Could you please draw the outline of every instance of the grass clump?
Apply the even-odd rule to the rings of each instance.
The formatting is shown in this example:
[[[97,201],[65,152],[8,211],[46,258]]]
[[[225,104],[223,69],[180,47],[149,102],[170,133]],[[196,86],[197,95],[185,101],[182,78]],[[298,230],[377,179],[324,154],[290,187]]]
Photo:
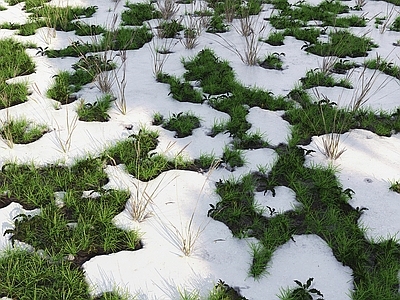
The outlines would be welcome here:
[[[172,114],[168,119],[164,121],[163,126],[164,128],[172,131],[176,131],[176,133],[175,137],[181,138],[186,137],[192,134],[193,130],[200,127],[200,120],[197,116],[190,112],[181,112],[177,114]]]
[[[106,94],[99,99],[93,103],[86,103],[85,104],[83,100],[79,105],[77,109],[77,113],[79,118],[79,120],[89,122],[95,121],[102,122],[107,122],[110,118],[108,112],[112,106],[113,101],[115,100],[113,96],[109,94]]]
[[[279,53],[275,52],[267,55],[263,60],[259,62],[259,65],[264,68],[268,69],[283,70],[282,65],[283,67],[283,62],[281,58],[282,56],[286,56],[285,55],[284,53]]]
[[[27,83],[6,83],[7,80],[17,76],[21,76],[31,74],[35,71],[35,66],[33,61],[25,51],[26,47],[20,43],[10,38],[5,39],[0,39],[0,46],[1,68],[0,77],[0,109],[18,104],[26,101],[28,93]]]
[[[28,0],[24,1],[20,0],[7,0],[6,2],[11,6],[12,6],[19,3],[24,2],[25,2],[25,7],[27,11],[31,11],[32,9],[33,8],[40,7],[44,5],[46,3],[51,1],[47,0]]]
[[[122,25],[142,26],[144,21],[147,21],[153,19],[161,18],[161,13],[155,9],[152,3],[131,3],[127,2],[125,5],[128,9],[122,12],[121,17],[122,21],[123,21]]]
[[[94,44],[84,43],[78,41],[73,43],[65,48],[57,50],[50,49],[45,51],[46,55],[51,58],[71,56],[74,57],[79,57],[85,55],[90,52],[97,52],[109,50],[134,50],[142,47],[151,40],[153,36],[148,27],[144,25],[140,27],[130,28],[123,27],[110,31],[105,31],[100,41]]]
[[[200,51],[197,56],[189,60],[184,60],[183,65],[187,71],[184,74],[184,78],[189,81],[200,80],[200,84],[204,92],[213,95],[226,93],[230,91],[235,83],[235,76],[233,71],[228,62],[220,60],[214,53],[212,50],[206,48]]]
[[[22,118],[18,119],[10,119],[3,123],[0,127],[0,137],[5,140],[7,140],[9,144],[26,144],[31,143],[37,140],[45,134],[48,130],[47,126],[43,125],[39,125]]]
[[[316,43],[321,33],[321,29],[315,28],[303,28],[294,27],[290,28],[286,28],[284,32],[284,35],[291,36],[295,37],[296,39],[305,41],[311,43]]]
[[[394,21],[390,27],[390,30],[395,31],[400,31],[400,16],[397,16]]]
[[[157,81],[162,83],[166,83],[170,85],[170,95],[176,100],[182,102],[203,103],[202,93],[197,90],[187,81],[182,82],[179,78],[167,74],[159,73],[157,76]]]
[[[372,42],[370,38],[356,36],[350,32],[345,30],[338,30],[340,31],[331,32],[329,35],[329,42],[326,43],[320,42],[310,45],[305,45],[304,49],[308,52],[321,56],[336,56],[342,58],[347,56],[352,57],[361,57],[366,56],[368,51],[377,46],[376,44]]]
[[[398,180],[393,182],[392,182],[389,189],[395,192],[400,193],[400,181]]]
[[[263,40],[265,42],[273,46],[279,46],[284,45],[284,41],[285,37],[284,33],[280,31],[276,31],[271,33],[267,36],[267,38]]]
[[[383,59],[379,57],[378,57],[374,59],[365,60],[364,64],[367,68],[379,70],[388,75],[394,77],[398,79],[400,79],[400,67],[391,62],[388,62]]]
[[[55,81],[50,87],[47,92],[47,96],[64,104],[70,103],[76,100],[76,96],[70,95],[79,91],[82,87],[84,85],[94,81],[97,75],[104,71],[108,71],[115,68],[115,64],[111,62],[103,60],[100,56],[92,55],[82,57],[76,64],[71,67],[75,70],[74,72],[62,71],[57,75],[55,77]]]
[[[344,79],[342,79],[338,81],[331,75],[325,72],[316,70],[311,70],[307,71],[306,76],[300,79],[302,83],[304,89],[308,89],[314,87],[320,86],[324,86],[331,87],[338,86],[351,89],[352,88],[351,84],[348,80]]]
[[[158,36],[161,38],[175,38],[179,33],[181,31],[185,29],[184,27],[179,21],[175,20],[171,20],[169,21],[161,21],[158,27],[157,28]]]
[[[128,172],[140,180],[147,181],[156,177],[164,171],[168,170],[173,166],[163,154],[148,154],[153,150],[155,150],[158,143],[158,133],[154,131],[150,131],[142,128],[137,134],[133,134],[127,139],[116,144],[105,151],[103,155],[108,162],[114,165],[120,164],[124,164]]]
[[[239,149],[233,149],[228,146],[225,146],[224,149],[222,158],[222,162],[226,164],[229,169],[234,170],[236,167],[240,167],[244,165],[245,161],[243,155],[243,150]]]

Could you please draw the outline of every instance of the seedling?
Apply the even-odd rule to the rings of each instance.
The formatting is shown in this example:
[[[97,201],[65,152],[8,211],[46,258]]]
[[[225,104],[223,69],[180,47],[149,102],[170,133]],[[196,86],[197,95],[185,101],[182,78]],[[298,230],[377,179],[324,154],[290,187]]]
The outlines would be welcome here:
[[[323,300],[323,294],[318,290],[314,288],[310,288],[311,285],[314,279],[315,278],[309,278],[306,283],[302,283],[298,280],[294,280],[294,281],[299,287],[293,290],[291,294],[292,298],[297,300],[312,300],[314,299],[319,300]],[[319,298],[314,298],[317,297]]]

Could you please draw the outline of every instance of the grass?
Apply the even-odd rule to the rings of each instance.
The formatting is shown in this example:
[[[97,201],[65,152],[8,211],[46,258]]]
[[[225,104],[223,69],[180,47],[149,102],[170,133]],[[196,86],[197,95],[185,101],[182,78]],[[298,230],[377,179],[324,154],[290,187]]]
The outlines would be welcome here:
[[[168,119],[164,121],[163,126],[166,129],[173,131],[177,132],[176,133],[175,137],[180,138],[186,137],[192,134],[192,131],[197,128],[200,127],[200,119],[194,114],[190,112],[186,112],[184,113],[183,112],[176,114],[172,114]]]
[[[259,242],[252,245],[252,261],[248,271],[250,276],[257,278],[266,274],[274,251],[296,235],[316,234],[328,244],[337,260],[353,270],[355,288],[351,299],[398,299],[398,276],[400,252],[395,239],[371,241],[366,239],[364,229],[356,224],[364,211],[349,205],[353,190],[341,185],[335,168],[316,166],[305,168],[304,163],[307,152],[297,146],[306,145],[314,135],[326,135],[323,151],[328,158],[337,159],[342,153],[339,134],[354,128],[363,128],[388,137],[400,130],[400,112],[373,111],[363,108],[365,97],[355,109],[341,109],[331,100],[310,95],[304,90],[320,86],[351,88],[350,82],[337,80],[329,72],[343,74],[359,66],[351,58],[365,56],[376,45],[368,38],[355,36],[349,30],[338,29],[327,32],[326,28],[305,26],[309,21],[320,20],[322,25],[339,27],[364,26],[366,21],[361,17],[339,15],[349,11],[349,6],[337,1],[324,1],[315,6],[304,3],[290,4],[286,1],[270,1],[278,11],[269,20],[274,29],[264,41],[272,45],[280,45],[288,34],[306,42],[303,49],[311,55],[338,57],[330,70],[309,70],[287,96],[280,96],[256,87],[247,87],[238,81],[229,61],[220,58],[210,49],[202,49],[195,55],[181,59],[184,70],[182,78],[159,71],[156,75],[157,82],[169,85],[171,98],[177,101],[209,106],[230,116],[228,121],[215,121],[211,134],[228,133],[233,140],[222,149],[222,158],[206,152],[194,161],[184,161],[178,157],[172,160],[157,151],[158,133],[144,128],[109,147],[97,156],[79,160],[69,167],[56,163],[40,167],[29,164],[6,163],[0,171],[0,204],[5,205],[15,200],[28,209],[41,208],[38,215],[21,215],[15,219],[15,229],[7,231],[13,241],[19,240],[43,250],[43,254],[15,249],[7,251],[0,257],[0,271],[5,277],[0,283],[0,296],[21,299],[91,299],[80,266],[91,257],[125,250],[134,251],[141,248],[141,232],[125,231],[115,227],[111,219],[129,204],[133,219],[143,222],[148,215],[153,191],[148,192],[149,197],[126,190],[103,189],[108,180],[104,166],[124,164],[128,172],[139,180],[148,181],[171,169],[199,167],[203,173],[220,162],[231,171],[245,164],[244,150],[273,147],[279,157],[269,172],[246,174],[239,178],[222,180],[216,183],[215,191],[221,200],[210,206],[209,216],[226,224],[236,238],[255,237]],[[81,22],[70,22],[80,16],[91,16],[97,8],[51,8],[42,0],[28,0],[25,7],[33,16],[27,24],[14,25],[21,35],[33,34],[42,21],[59,30],[73,30],[81,34],[103,34],[95,44],[77,42],[63,49],[40,49],[48,57],[79,56],[71,71],[60,71],[46,95],[66,105],[77,99],[73,95],[102,72],[113,70],[117,66],[94,53],[105,50],[130,50],[142,48],[153,36],[145,21],[160,18],[160,14],[151,3],[126,3],[126,9],[122,14],[123,26],[110,30],[88,26]],[[27,100],[27,84],[7,84],[5,80],[35,72],[34,62],[25,52],[26,46],[11,39],[1,39],[0,44],[2,63],[0,74],[0,110]],[[251,107],[285,111],[284,119],[292,125],[291,137],[286,145],[270,146],[261,133],[247,133],[251,126],[246,119]],[[301,205],[290,211],[265,217],[254,199],[254,192],[273,192],[280,185],[291,187]],[[0,129],[3,140],[11,137],[13,143],[32,141],[40,137],[47,129],[24,120],[10,119]],[[189,135],[200,125],[200,119],[194,113],[184,112],[165,118],[160,114],[155,114],[153,123],[177,132],[178,139]],[[243,17],[243,10],[239,10],[235,1],[211,2],[207,5],[213,10],[208,32],[226,32],[231,18]],[[108,94],[93,103],[78,104],[77,114],[82,121],[107,121],[114,97]],[[400,78],[397,66],[378,57],[364,62],[364,66]],[[206,299],[244,299],[221,280]],[[183,28],[164,14],[159,30],[162,36],[175,37]],[[285,292],[288,299],[313,295],[311,278],[306,282],[296,282],[299,288]],[[282,69],[281,54],[271,53],[264,60],[275,69]],[[193,246],[188,233],[181,232],[182,250],[188,254]],[[249,0],[245,12],[258,14],[261,2]],[[97,299],[124,299],[117,292],[101,294]],[[198,299],[198,292],[181,291],[181,299]],[[399,182],[390,182],[390,191],[399,192]],[[56,201],[55,192],[65,192],[61,202]],[[93,197],[83,198],[82,193],[90,189]],[[327,43],[318,38],[327,34]],[[396,30],[396,20],[390,30]],[[144,182],[142,187],[146,192],[147,186]]]
[[[35,71],[35,66],[32,58],[24,51],[27,47],[11,38],[10,38],[0,40],[0,55],[2,58],[2,67],[0,73],[0,109],[16,105],[27,100],[28,90],[27,83],[17,83],[7,84],[6,80],[19,76],[31,74]]]
[[[2,140],[7,140],[7,144],[11,145],[16,144],[26,144],[31,143],[37,140],[45,134],[48,130],[47,125],[39,125],[25,119],[12,119],[10,118],[1,124],[0,129],[0,136]]]
[[[105,122],[110,119],[108,112],[112,106],[114,100],[113,96],[109,94],[105,94],[105,95],[93,103],[86,103],[85,104],[83,100],[79,105],[77,109],[77,113],[79,118],[79,120],[83,121],[92,122],[92,121]]]

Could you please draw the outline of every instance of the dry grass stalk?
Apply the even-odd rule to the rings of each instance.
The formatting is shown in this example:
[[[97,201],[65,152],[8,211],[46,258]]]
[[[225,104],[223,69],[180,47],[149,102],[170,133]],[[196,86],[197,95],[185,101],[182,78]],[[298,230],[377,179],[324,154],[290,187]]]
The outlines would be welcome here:
[[[119,81],[117,78],[117,73],[119,72],[114,69],[113,71],[118,90],[118,96],[115,102],[116,108],[124,115],[126,115],[127,111],[127,105],[125,92],[127,83],[126,78],[126,73],[127,67],[126,69],[127,61],[127,51],[125,50],[120,50],[118,54],[121,60],[121,64],[119,69],[122,73],[122,77]]]
[[[198,44],[198,40],[201,34],[203,28],[202,26],[202,22],[201,18],[196,17],[191,14],[189,17],[188,24],[186,24],[186,28],[184,31],[184,36],[182,40],[181,41],[183,45],[184,45],[186,49],[194,49]]]
[[[330,123],[332,124],[330,128],[328,128],[328,123],[325,117],[324,108],[328,105],[335,105],[325,95],[319,94],[318,89],[313,89],[313,93],[319,101],[319,108],[325,131],[325,135],[322,139],[322,150],[318,146],[319,151],[325,155],[328,159],[335,160],[339,158],[347,149],[340,147],[340,142],[341,134],[346,123],[346,120],[337,120],[338,110],[335,111],[334,120]]]
[[[135,192],[131,195],[127,202],[127,209],[133,220],[141,222],[148,218],[154,213],[148,209],[153,203],[153,199],[167,186],[175,179],[175,177],[171,179],[163,186],[162,185],[165,180],[166,174],[165,172],[154,187],[148,182],[143,183],[138,180],[137,183],[131,181],[135,188]]]
[[[394,4],[393,6],[392,4],[390,10],[389,7],[389,3],[386,7],[386,14],[383,20],[382,19],[383,23],[379,26],[379,30],[380,34],[382,34],[388,29],[390,24],[391,24],[394,14],[396,11]],[[373,18],[372,18],[373,20],[376,16]]]
[[[322,62],[323,63],[319,64],[319,70],[324,73],[327,74],[328,74],[331,69],[333,68],[335,64],[338,60],[339,59],[335,56],[326,56],[322,58]]]
[[[170,53],[172,53],[172,50],[176,43],[173,39],[159,39],[157,40],[161,42],[159,44],[157,43],[155,38],[153,38],[152,43],[153,44],[149,44],[149,49],[152,57],[153,65],[153,73],[156,79],[160,73],[161,75],[163,71],[163,69],[165,64],[168,59]]]
[[[249,34],[243,36],[244,40],[244,48],[242,51],[238,49],[234,43],[226,39],[222,36],[218,34],[215,34],[219,37],[225,42],[225,44],[221,43],[220,44],[237,55],[241,59],[244,64],[251,66],[258,65],[259,55],[262,45],[259,41],[266,28],[266,26],[263,22],[260,28],[258,20],[259,19],[250,17],[249,20],[252,20],[246,24],[250,25],[249,29],[246,29]],[[258,30],[255,29],[259,26]]]
[[[10,124],[11,120],[12,120],[9,111],[7,107],[6,112],[6,116],[5,120],[0,120],[0,124],[1,126],[0,130],[3,132],[0,135],[0,139],[8,148],[12,149],[14,145],[14,141],[10,126],[7,126],[7,124]]]
[[[70,150],[72,142],[72,138],[73,134],[76,129],[77,125],[78,117],[79,116],[75,114],[71,120],[69,116],[68,108],[66,108],[66,136],[67,137],[63,138],[61,132],[62,130],[56,119],[55,122],[57,124],[57,128],[55,131],[56,144],[61,151],[61,152],[66,153]]]
[[[225,0],[224,3],[224,8],[225,18],[228,23],[231,23],[233,20],[235,16],[236,12],[236,2],[233,0]]]
[[[158,8],[161,13],[162,17],[162,19],[167,20],[171,20],[175,16],[179,9],[179,7],[175,0],[159,0],[156,2]]]
[[[370,98],[381,90],[389,83],[390,79],[388,77],[384,80],[376,87],[376,82],[378,78],[381,73],[378,69],[379,69],[380,58],[381,57],[377,56],[377,67],[373,70],[371,75],[368,75],[367,72],[368,68],[365,66],[362,68],[361,73],[358,78],[358,83],[356,88],[353,93],[350,106],[351,106],[352,111],[356,111],[366,103]]]
[[[197,225],[195,223],[195,218],[197,210],[197,206],[200,199],[200,197],[204,190],[205,185],[209,179],[212,173],[219,165],[220,161],[215,161],[209,170],[206,177],[200,190],[197,201],[194,207],[189,219],[185,225],[181,222],[180,227],[175,225],[169,220],[169,226],[163,226],[167,231],[168,237],[171,238],[173,243],[177,246],[184,256],[189,256],[193,254],[196,249],[196,244],[201,234],[205,229],[208,223],[207,224]]]
[[[340,140],[341,134],[332,132],[327,134],[322,138],[323,148],[322,153],[329,159],[334,160],[338,159],[346,150],[345,148],[340,148]]]

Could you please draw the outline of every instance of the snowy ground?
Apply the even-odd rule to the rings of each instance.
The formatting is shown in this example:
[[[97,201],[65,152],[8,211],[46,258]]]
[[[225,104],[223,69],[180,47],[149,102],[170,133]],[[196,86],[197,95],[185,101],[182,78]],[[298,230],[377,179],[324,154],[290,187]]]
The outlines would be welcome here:
[[[296,243],[291,241],[280,247],[274,254],[266,275],[256,281],[247,275],[251,261],[251,245],[258,242],[254,239],[236,239],[225,225],[205,216],[210,203],[217,203],[218,197],[214,191],[214,182],[258,170],[260,163],[270,169],[278,155],[271,149],[245,151],[247,164],[232,173],[226,170],[217,170],[209,176],[189,171],[169,171],[155,179],[170,182],[154,200],[154,215],[141,223],[132,222],[127,211],[115,217],[116,223],[123,227],[138,228],[143,234],[144,249],[133,252],[124,251],[106,256],[98,256],[84,264],[87,279],[95,294],[117,288],[128,291],[140,299],[178,299],[178,289],[199,290],[205,295],[221,277],[228,284],[239,289],[242,295],[249,299],[276,299],[281,289],[295,286],[293,278],[303,282],[313,276],[326,300],[347,300],[353,287],[351,269],[336,261],[329,246],[316,235],[295,236]],[[194,132],[194,136],[176,140],[172,133],[161,128],[158,151],[173,155],[182,150],[188,158],[198,158],[200,154],[213,152],[218,156],[222,154],[223,147],[231,141],[230,136],[221,134],[214,138],[207,136],[215,120],[229,118],[226,114],[214,110],[205,104],[180,103],[168,96],[168,85],[156,83],[153,73],[150,45],[146,45],[141,49],[128,52],[127,78],[128,114],[122,115],[115,108],[111,112],[111,121],[104,123],[87,123],[78,121],[72,140],[71,150],[64,154],[57,142],[66,138],[68,123],[74,115],[76,103],[69,104],[58,110],[54,109],[55,102],[43,96],[59,70],[69,70],[76,58],[50,59],[45,56],[36,56],[34,50],[30,51],[37,67],[36,73],[24,77],[33,85],[33,93],[27,102],[9,109],[8,114],[25,117],[55,129],[36,142],[26,145],[17,145],[12,149],[0,144],[0,166],[9,161],[28,162],[43,165],[58,161],[70,162],[89,153],[98,153],[106,147],[136,131],[143,125],[150,127],[153,112],[159,112],[164,115],[191,110],[202,118],[202,127]],[[359,222],[367,228],[367,237],[374,240],[396,236],[399,231],[400,195],[388,190],[390,182],[400,178],[400,133],[387,138],[365,130],[353,130],[342,135],[342,145],[346,150],[336,162],[328,161],[320,151],[322,137],[315,137],[307,148],[316,150],[313,156],[307,156],[307,164],[333,164],[339,168],[338,176],[343,185],[356,191],[350,204],[355,207],[368,207]],[[318,67],[323,59],[299,50],[304,43],[287,36],[284,46],[274,47],[264,44],[260,53],[284,52],[284,71],[274,71],[247,66],[214,35],[203,33],[199,45],[193,50],[187,50],[178,41],[164,67],[166,73],[180,75],[185,71],[180,61],[182,57],[191,57],[205,47],[213,48],[219,57],[229,60],[239,80],[246,85],[261,87],[283,95],[287,94],[307,71]],[[247,119],[252,125],[251,131],[260,131],[270,143],[276,145],[287,140],[290,135],[290,125],[281,118],[282,113],[252,108]],[[381,45],[369,55],[373,58],[375,51],[388,60],[400,65],[399,50],[391,44],[400,38],[400,33],[391,32],[379,33],[371,20],[367,27],[355,31],[360,34],[365,33]],[[380,76],[385,88],[372,94],[368,104],[375,109],[393,110],[399,106],[399,81]],[[285,187],[278,187],[275,199],[256,194],[257,202],[265,206],[274,204],[278,212],[290,210],[298,204],[293,191]],[[194,254],[188,257],[182,255],[179,249],[175,228],[186,229],[193,212],[194,218],[193,226],[199,233]],[[80,38],[71,33],[58,32],[50,41],[44,38],[47,29],[42,29],[35,36],[25,37],[15,36],[19,40],[31,40],[39,46],[59,49]],[[98,12],[89,21],[98,24],[109,22],[116,3],[109,1],[68,0],[69,5],[99,6]],[[131,188],[134,180],[119,167],[109,167],[107,171],[111,179],[110,186]],[[1,233],[13,227],[12,218],[23,211],[19,204],[12,204],[0,210]],[[339,105],[348,105],[353,90],[319,88],[320,92],[338,101]],[[26,15],[21,9],[22,3],[0,12],[0,21],[24,22]],[[389,4],[377,1],[368,1],[363,11],[368,13],[367,17],[385,13]],[[79,92],[79,97],[93,102],[100,93],[93,83]],[[241,47],[241,39],[233,28],[223,36]],[[14,31],[0,29],[0,38],[14,36]],[[9,246],[8,237],[1,234],[0,249]],[[271,6],[266,6],[259,19],[271,13]],[[122,2],[114,9],[117,14],[124,8]],[[6,110],[0,110],[0,119],[5,118]],[[132,132],[125,129],[127,124],[133,124]],[[353,83],[357,82],[357,74],[353,74]],[[167,146],[175,142],[172,150]]]

